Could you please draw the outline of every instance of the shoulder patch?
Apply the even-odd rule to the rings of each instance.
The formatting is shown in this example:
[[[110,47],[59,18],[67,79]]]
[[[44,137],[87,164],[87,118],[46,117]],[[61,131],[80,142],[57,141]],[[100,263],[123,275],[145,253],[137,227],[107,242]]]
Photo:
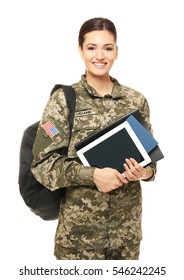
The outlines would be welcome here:
[[[47,122],[41,126],[42,128],[50,138],[52,138],[59,133],[59,132],[55,126],[53,125],[51,121],[49,121]]]

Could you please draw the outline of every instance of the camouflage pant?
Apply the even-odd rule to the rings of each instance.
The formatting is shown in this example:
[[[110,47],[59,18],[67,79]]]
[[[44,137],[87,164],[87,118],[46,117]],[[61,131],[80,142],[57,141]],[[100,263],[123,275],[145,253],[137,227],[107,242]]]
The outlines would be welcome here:
[[[55,254],[57,260],[138,260],[139,258],[140,247],[140,243],[136,244],[123,246],[123,247],[118,249],[114,249],[104,248],[106,249],[77,250],[69,248],[65,248],[57,244],[55,246],[55,250],[54,254]]]

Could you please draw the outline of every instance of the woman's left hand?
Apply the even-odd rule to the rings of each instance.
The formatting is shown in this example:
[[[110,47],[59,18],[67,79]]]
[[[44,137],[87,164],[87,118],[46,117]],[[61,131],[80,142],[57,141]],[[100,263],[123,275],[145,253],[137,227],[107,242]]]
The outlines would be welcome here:
[[[122,164],[124,165],[125,172],[124,170],[124,175],[128,181],[133,181],[142,180],[140,179],[146,180],[152,177],[153,173],[153,172],[152,168],[145,168],[139,165],[137,161],[135,159],[131,158],[129,159],[125,159],[126,163]]]

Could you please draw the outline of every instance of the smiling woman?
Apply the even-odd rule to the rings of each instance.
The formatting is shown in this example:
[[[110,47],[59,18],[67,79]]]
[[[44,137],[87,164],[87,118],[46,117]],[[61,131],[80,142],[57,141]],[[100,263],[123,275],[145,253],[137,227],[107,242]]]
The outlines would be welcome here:
[[[79,34],[79,49],[81,57],[84,61],[87,71],[88,83],[97,90],[99,94],[103,96],[107,94],[111,94],[113,86],[113,82],[111,80],[109,76],[109,72],[114,62],[117,57],[118,52],[118,48],[116,44],[116,40],[117,36],[116,34],[116,30],[114,26],[111,22],[107,20],[102,21],[101,19],[96,19],[96,25],[93,25],[93,19],[84,23],[82,27]],[[93,79],[96,77],[100,77],[100,79]],[[88,30],[87,34],[84,30]],[[98,26],[97,31],[95,28]],[[91,27],[91,29],[88,28]],[[101,26],[102,30],[100,28]]]
[[[116,43],[117,37],[115,25],[108,18],[93,18],[83,23],[79,32],[79,52],[87,70],[80,80],[72,85],[76,92],[76,109],[74,119],[74,124],[70,138],[68,119],[69,110],[67,108],[63,90],[58,88],[45,106],[33,149],[34,158],[32,167],[32,171],[37,180],[47,188],[53,191],[62,187],[66,188],[66,196],[61,205],[55,237],[55,249],[54,253],[57,259],[74,260],[86,259],[90,260],[99,259],[103,260],[110,259],[120,259],[131,260],[139,258],[140,243],[142,238],[141,220],[142,206],[142,196],[140,180],[150,181],[154,180],[156,172],[156,163],[151,163],[149,168],[145,168],[138,164],[135,159],[131,158],[122,163],[125,169],[124,176],[117,170],[109,167],[101,168],[94,166],[84,166],[77,156],[75,145],[80,141],[134,110],[139,109],[145,120],[149,129],[151,130],[149,105],[145,97],[140,93],[133,89],[120,84],[117,80],[110,75],[110,71],[118,55],[118,48]],[[57,131],[57,137],[51,137],[42,129],[49,120]],[[60,150],[68,146],[68,156],[61,155]]]

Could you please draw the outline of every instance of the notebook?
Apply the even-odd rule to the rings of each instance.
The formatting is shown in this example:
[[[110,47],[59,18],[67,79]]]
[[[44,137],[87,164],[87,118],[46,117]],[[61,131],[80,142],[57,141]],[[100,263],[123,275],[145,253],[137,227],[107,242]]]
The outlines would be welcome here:
[[[135,158],[140,165],[144,166],[148,165],[151,161],[150,157],[128,121],[124,121],[117,125],[111,129],[108,128],[106,132],[99,132],[94,138],[94,135],[76,146],[77,154],[84,166],[92,166],[101,168],[106,167],[110,167],[116,169],[123,174],[124,170],[123,162],[124,164],[126,158]]]

